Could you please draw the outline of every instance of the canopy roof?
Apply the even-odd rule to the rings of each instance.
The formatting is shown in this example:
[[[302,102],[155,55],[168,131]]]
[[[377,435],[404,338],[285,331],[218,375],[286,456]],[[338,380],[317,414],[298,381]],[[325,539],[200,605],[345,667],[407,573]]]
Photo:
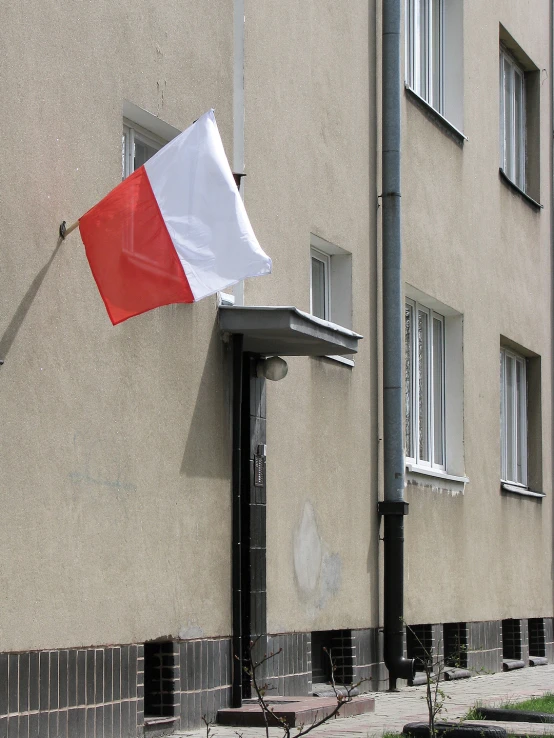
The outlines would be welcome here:
[[[244,338],[243,350],[264,355],[297,356],[316,356],[352,354],[357,352],[358,341],[363,337],[352,331],[299,310],[291,306],[219,306],[219,319],[220,329],[223,334],[242,334]]]

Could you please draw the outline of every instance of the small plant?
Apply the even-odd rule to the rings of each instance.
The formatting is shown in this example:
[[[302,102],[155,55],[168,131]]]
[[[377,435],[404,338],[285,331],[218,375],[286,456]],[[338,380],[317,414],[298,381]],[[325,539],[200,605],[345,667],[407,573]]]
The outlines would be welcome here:
[[[213,733],[213,731],[211,725],[206,716],[207,715],[203,715],[201,719],[204,724],[206,728],[206,738],[211,738]]]
[[[421,654],[418,660],[423,669],[426,680],[426,687],[425,698],[427,707],[429,722],[429,732],[430,738],[437,738],[438,735],[436,725],[437,719],[446,709],[445,705],[446,701],[450,696],[446,694],[440,685],[440,675],[444,666],[444,661],[433,653],[433,649],[422,641],[416,631],[406,624],[406,627],[414,637],[419,647]]]
[[[461,719],[462,721],[467,720],[479,720],[483,719],[483,715],[479,710],[479,704],[476,704],[474,707],[470,708],[467,712]]]

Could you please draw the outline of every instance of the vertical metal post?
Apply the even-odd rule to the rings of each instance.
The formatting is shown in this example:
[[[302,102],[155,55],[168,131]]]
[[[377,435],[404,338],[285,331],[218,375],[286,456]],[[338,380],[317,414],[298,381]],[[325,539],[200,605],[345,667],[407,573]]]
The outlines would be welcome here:
[[[235,333],[232,337],[232,633],[232,654],[233,658],[232,671],[232,706],[236,708],[242,705],[243,657],[242,634],[242,541],[241,518],[242,452],[242,403],[243,359],[243,336]]]
[[[415,663],[403,657],[403,632],[404,516],[407,511],[404,495],[405,480],[403,438],[403,398],[402,394],[403,360],[402,252],[401,243],[401,123],[400,106],[401,84],[401,0],[382,0],[382,159],[383,339],[384,504],[380,505],[380,511],[384,516],[384,613],[385,663],[389,671],[389,689],[395,690],[397,678],[412,678]]]

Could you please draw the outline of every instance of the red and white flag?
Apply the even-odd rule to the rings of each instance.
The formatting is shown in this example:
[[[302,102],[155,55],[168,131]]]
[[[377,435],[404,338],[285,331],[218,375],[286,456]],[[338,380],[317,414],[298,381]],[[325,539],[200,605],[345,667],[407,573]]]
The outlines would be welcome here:
[[[254,234],[227,160],[212,109],[204,115],[122,182],[102,200],[79,219],[79,228],[91,269],[113,325],[151,309],[173,303],[190,303],[224,289],[245,278],[271,273],[271,260],[261,248]]]

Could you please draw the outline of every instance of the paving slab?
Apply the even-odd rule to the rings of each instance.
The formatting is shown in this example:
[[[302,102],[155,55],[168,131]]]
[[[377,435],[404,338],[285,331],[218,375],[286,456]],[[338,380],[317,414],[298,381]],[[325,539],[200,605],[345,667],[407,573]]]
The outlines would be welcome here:
[[[479,675],[469,679],[442,682],[441,687],[446,697],[445,708],[439,718],[446,720],[459,720],[477,703],[483,702],[494,707],[504,702],[526,699],[554,691],[554,665],[546,665],[487,675]],[[336,718],[313,731],[311,735],[320,738],[377,738],[385,733],[399,733],[406,723],[428,720],[425,701],[425,685],[414,687],[406,687],[397,692],[374,692],[367,695],[375,699],[375,712],[352,717]],[[213,725],[209,738],[238,738],[236,728]],[[532,728],[522,732],[523,723],[510,723],[509,732],[515,735],[543,735],[545,731],[537,733],[537,728],[545,728],[540,724],[532,724]],[[266,734],[258,728],[240,728],[238,731],[243,738],[262,738]],[[195,731],[175,731],[174,737],[206,738],[206,729]],[[279,738],[283,732],[277,728],[269,730],[270,738]],[[554,726],[550,725],[549,733],[554,735]],[[292,730],[293,738],[297,730]]]

